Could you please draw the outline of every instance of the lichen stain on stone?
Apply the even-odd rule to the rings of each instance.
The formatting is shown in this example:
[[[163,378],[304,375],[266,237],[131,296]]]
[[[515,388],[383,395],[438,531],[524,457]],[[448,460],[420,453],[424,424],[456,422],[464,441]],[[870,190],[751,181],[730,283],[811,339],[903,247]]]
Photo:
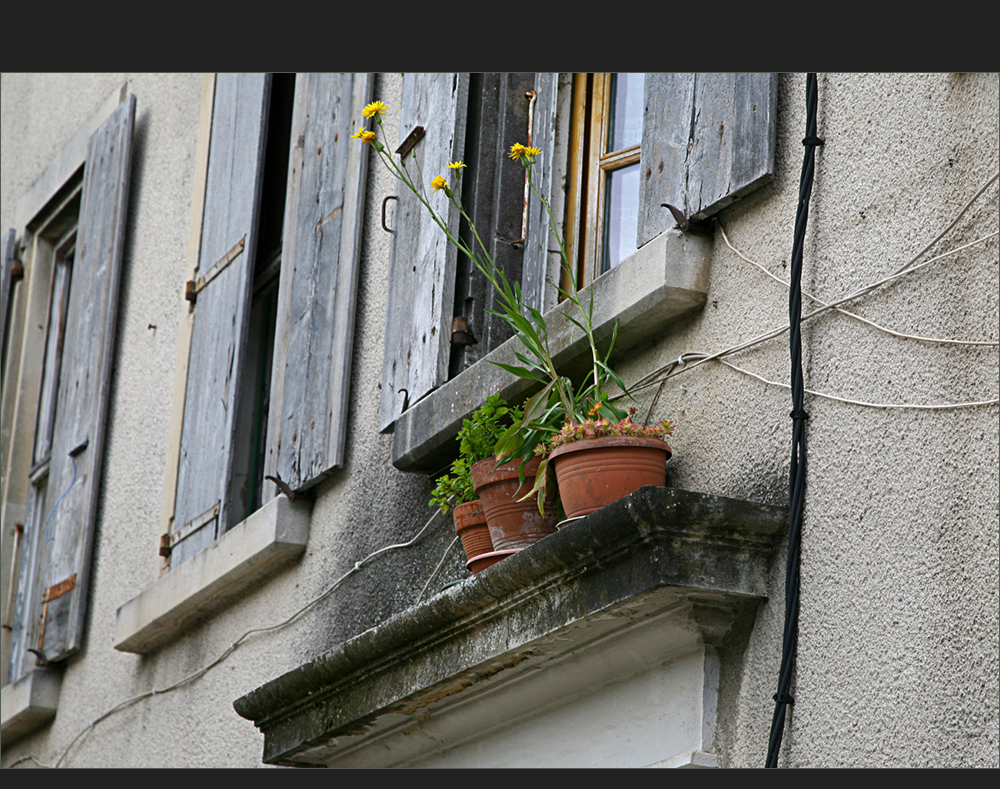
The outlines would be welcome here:
[[[417,716],[423,719],[428,714],[419,715],[427,706],[462,692],[475,685],[491,678],[526,661],[531,657],[531,653],[519,653],[506,657],[497,663],[475,673],[458,677],[422,691],[388,708],[385,712]]]

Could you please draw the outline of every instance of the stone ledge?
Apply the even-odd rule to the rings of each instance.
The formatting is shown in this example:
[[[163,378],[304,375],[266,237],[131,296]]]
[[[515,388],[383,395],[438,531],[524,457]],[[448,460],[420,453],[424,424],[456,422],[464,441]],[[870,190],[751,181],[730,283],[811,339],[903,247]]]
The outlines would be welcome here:
[[[62,670],[54,668],[35,668],[29,673],[14,682],[4,686],[0,692],[0,708],[2,715],[0,722],[0,745],[6,746],[11,742],[40,727],[53,718],[57,711],[62,679]]]
[[[582,651],[656,621],[657,661],[668,653],[684,654],[720,642],[737,616],[745,616],[765,598],[768,567],[787,520],[787,509],[669,488],[645,487],[467,580],[361,634],[337,648],[260,687],[233,703],[238,714],[254,721],[265,735],[264,762],[287,765],[335,765],[377,738],[384,754],[389,743],[400,744],[414,727],[464,705],[466,717],[450,736],[467,738],[496,723],[485,705],[482,719],[468,719],[469,701],[510,686]],[[550,685],[517,703],[552,706],[581,688]],[[402,763],[417,758],[403,747]],[[448,741],[437,738],[433,748],[449,747]],[[531,710],[521,706],[516,714],[529,715]],[[506,721],[515,713],[505,708]]]
[[[674,319],[705,304],[713,236],[671,231],[661,234],[580,292],[584,305],[594,293],[594,337],[600,342],[609,341],[616,321],[619,326],[615,349],[619,353],[653,338]],[[518,377],[490,363],[521,364],[513,353],[522,349],[516,336],[409,408],[394,421],[393,464],[401,470],[434,473],[453,460],[455,439],[463,421],[491,395],[498,392],[509,402],[521,402],[539,387],[534,382]],[[571,306],[566,302],[546,314],[553,360],[561,372],[572,376],[582,371],[581,362],[589,364],[589,352],[583,332],[564,316]]]
[[[120,607],[116,616],[114,648],[122,652],[146,653],[171,639],[181,630],[202,616],[220,607],[304,551],[308,538],[312,502],[301,500],[294,503],[281,494],[200,552],[160,578],[150,587]]]

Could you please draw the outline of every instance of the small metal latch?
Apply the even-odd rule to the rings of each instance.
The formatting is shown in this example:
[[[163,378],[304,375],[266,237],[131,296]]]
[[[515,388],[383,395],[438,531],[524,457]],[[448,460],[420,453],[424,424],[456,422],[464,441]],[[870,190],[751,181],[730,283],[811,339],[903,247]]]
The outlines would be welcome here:
[[[165,533],[160,536],[160,544],[158,554],[162,557],[169,557],[172,551],[170,534]]]
[[[421,126],[416,126],[409,134],[394,152],[402,158],[405,158],[425,134],[425,129]]]
[[[452,345],[467,345],[476,344],[476,340],[472,333],[468,330],[468,318],[463,316],[458,316],[453,319],[452,326]]]

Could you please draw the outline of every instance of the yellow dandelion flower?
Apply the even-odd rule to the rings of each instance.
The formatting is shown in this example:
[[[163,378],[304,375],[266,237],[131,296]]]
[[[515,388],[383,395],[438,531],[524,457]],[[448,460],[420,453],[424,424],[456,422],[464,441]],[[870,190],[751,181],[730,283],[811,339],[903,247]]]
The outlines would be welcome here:
[[[444,177],[439,175],[434,178],[431,182],[432,188],[436,191],[443,189],[447,189],[447,183]]]
[[[515,143],[515,144],[511,146],[511,150],[509,155],[512,160],[518,160],[522,159],[525,154],[526,150],[527,150],[525,146],[519,143]]]
[[[541,148],[525,146],[517,142],[511,146],[511,151],[509,155],[512,160],[531,161],[541,153]]]
[[[363,143],[370,144],[377,140],[377,134],[373,131],[362,128],[359,128],[358,131],[351,135],[352,139],[360,139]]]
[[[381,101],[375,101],[365,106],[362,113],[365,118],[370,118],[374,116],[382,116],[387,114],[387,107],[385,103]]]
[[[467,166],[461,161],[458,161],[447,164],[448,168],[455,170],[459,170]]]

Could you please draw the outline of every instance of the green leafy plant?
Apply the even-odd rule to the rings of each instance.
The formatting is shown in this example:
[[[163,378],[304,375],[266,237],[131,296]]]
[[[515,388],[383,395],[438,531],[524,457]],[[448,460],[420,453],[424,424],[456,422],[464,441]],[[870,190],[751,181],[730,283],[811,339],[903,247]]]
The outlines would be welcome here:
[[[494,457],[496,443],[512,424],[517,424],[523,417],[522,409],[510,406],[497,394],[489,396],[486,401],[469,419],[465,419],[457,437],[459,444],[460,455],[452,464],[450,471],[438,479],[429,506],[438,506],[444,512],[460,504],[475,500],[470,469],[477,462]]]
[[[533,179],[533,167],[541,149],[516,143],[511,146],[509,157],[525,166],[530,188],[545,208],[551,230],[558,243],[569,288],[556,287],[571,306],[563,315],[584,332],[589,346],[592,369],[576,384],[556,369],[550,351],[547,322],[540,311],[524,303],[520,283],[509,281],[504,271],[497,267],[461,202],[461,177],[465,164],[459,161],[448,164],[451,181],[439,174],[429,182],[434,193],[442,192],[468,224],[475,242],[468,245],[450,232],[446,223],[435,209],[420,179],[414,179],[407,168],[407,158],[402,156],[397,164],[375,130],[362,127],[352,136],[373,148],[384,165],[411,190],[452,244],[474,264],[498,295],[499,311],[490,311],[510,324],[524,351],[515,353],[520,365],[492,362],[513,374],[542,385],[542,389],[526,402],[521,418],[499,437],[494,452],[499,463],[544,453],[547,442],[567,424],[577,424],[593,418],[621,421],[627,417],[627,412],[613,403],[629,394],[625,384],[608,364],[617,336],[617,322],[606,350],[599,352],[593,330],[593,290],[586,306],[581,300],[574,271],[547,200],[538,190]],[[545,457],[537,471],[533,487],[525,497],[536,494],[541,511],[549,476]],[[387,107],[381,100],[364,107],[363,116],[374,121],[380,132]],[[609,389],[615,385],[622,393],[609,397]],[[419,176],[415,151],[410,157]]]

